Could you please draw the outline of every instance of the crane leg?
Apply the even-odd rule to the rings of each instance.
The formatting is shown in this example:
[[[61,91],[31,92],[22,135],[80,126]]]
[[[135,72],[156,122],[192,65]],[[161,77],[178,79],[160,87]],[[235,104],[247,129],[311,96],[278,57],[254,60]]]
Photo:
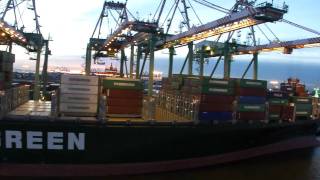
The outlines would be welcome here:
[[[192,42],[188,44],[189,53],[188,66],[188,75],[192,75],[193,73],[193,58],[194,60],[193,51],[193,42]]]
[[[133,79],[133,73],[134,59],[134,46],[132,43],[131,47],[130,62],[130,78]]]
[[[173,74],[173,68],[174,54],[174,47],[170,47],[169,50],[169,62],[168,73],[168,77],[171,78]]]
[[[253,78],[254,80],[258,80],[258,53],[256,53],[252,56],[254,56],[253,59],[253,68],[254,66],[253,73]]]
[[[204,60],[205,56],[204,55],[204,47],[201,48],[200,61],[200,69],[199,76],[204,76]]]
[[[34,101],[39,101],[40,99],[40,65],[41,53],[41,49],[39,48],[37,52],[36,67],[35,77],[34,92]]]
[[[124,49],[121,49],[121,53],[120,64],[120,77],[123,78],[124,76],[124,65],[125,57],[125,53]]]
[[[91,54],[92,56],[91,52],[91,48],[89,44],[87,47],[86,58],[85,69],[85,73],[86,75],[90,75],[91,73]]]
[[[138,44],[137,55],[136,70],[136,79],[139,79],[140,77],[140,63],[142,54],[141,50],[141,46],[139,45]]]

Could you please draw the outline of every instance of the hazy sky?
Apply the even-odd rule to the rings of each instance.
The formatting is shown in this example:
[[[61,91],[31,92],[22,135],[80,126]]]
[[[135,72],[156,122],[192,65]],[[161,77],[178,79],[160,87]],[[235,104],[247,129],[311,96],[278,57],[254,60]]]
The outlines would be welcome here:
[[[90,38],[101,11],[104,0],[38,0],[37,4],[40,17],[40,23],[42,26],[42,34],[46,37],[50,34],[53,40],[50,47],[53,55],[50,58],[50,65],[56,65],[71,66],[78,69],[84,62],[82,55],[84,57],[86,45]],[[318,19],[320,15],[319,9],[320,5],[320,0],[287,0],[286,2],[289,6],[289,12],[284,18],[297,23],[320,31],[320,24]],[[153,14],[161,0],[128,0],[128,9],[136,16],[138,16],[142,19],[148,19],[149,14]],[[300,30],[294,27],[281,23],[277,23],[269,25],[281,40],[291,40],[309,37],[315,37],[315,35]],[[262,59],[273,59],[277,60],[281,59],[289,61],[292,59],[297,59],[305,61],[310,60],[320,60],[320,49],[313,49],[311,50],[301,50],[297,51],[291,56],[275,54],[264,55]],[[193,0],[190,0],[202,21],[207,22],[223,17],[223,14],[205,7],[197,5]],[[27,66],[33,67],[34,61],[26,60],[28,57],[21,49],[15,48],[17,55],[16,67]],[[229,9],[234,4],[235,0],[209,0],[209,1]],[[191,19],[193,24],[199,24],[190,8]],[[166,9],[168,10],[174,0],[168,0],[168,5]],[[278,0],[274,0],[277,4],[282,5],[283,1]],[[260,42],[265,42],[262,36]],[[178,27],[177,22],[173,26]],[[181,17],[181,15],[177,15],[178,19]],[[101,36],[108,36],[106,34]]]

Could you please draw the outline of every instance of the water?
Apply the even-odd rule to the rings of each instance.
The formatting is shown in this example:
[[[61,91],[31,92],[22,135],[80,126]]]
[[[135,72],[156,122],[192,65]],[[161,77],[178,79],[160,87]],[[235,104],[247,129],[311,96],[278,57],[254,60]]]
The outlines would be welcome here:
[[[214,180],[316,180],[320,179],[320,148],[311,148],[300,150],[276,154],[235,163],[207,168],[185,171],[169,173],[137,176],[125,177],[110,178],[108,179],[149,180],[174,180],[178,179],[185,180],[208,180],[206,179]]]
[[[297,60],[288,61],[270,61],[262,59],[259,63],[259,79],[268,80],[273,80],[286,81],[290,77],[295,77],[299,78],[311,90],[316,87],[320,87],[320,75],[319,71],[320,67],[320,62],[305,62]],[[249,60],[237,60],[232,63],[231,76],[236,78],[241,77],[246,68],[249,63]],[[155,63],[156,70],[165,73],[162,75],[166,76],[168,69],[168,61],[165,59],[158,59]],[[175,61],[173,70],[176,75],[180,72],[183,63],[183,59],[177,59]],[[205,74],[208,75],[210,74],[215,64],[216,60],[212,60],[207,64],[205,66]],[[216,73],[215,73],[214,77],[222,77],[223,71],[223,63],[220,63]],[[247,78],[252,78],[252,69],[250,69],[246,77]],[[197,74],[198,66],[195,62],[194,67],[194,73]],[[186,66],[184,73],[186,73],[187,68]],[[148,67],[148,64],[145,66]]]

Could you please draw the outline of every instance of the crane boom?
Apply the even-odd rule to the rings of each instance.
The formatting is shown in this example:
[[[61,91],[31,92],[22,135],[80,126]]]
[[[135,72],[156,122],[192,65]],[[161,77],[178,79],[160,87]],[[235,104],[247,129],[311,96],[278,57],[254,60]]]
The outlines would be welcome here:
[[[180,34],[178,34],[168,38],[163,42],[158,42],[157,46],[161,45],[166,48],[179,45],[183,45],[193,41],[199,40],[218,35],[249,27],[260,24],[264,23],[269,22],[279,21],[287,11],[284,9],[278,9],[268,5],[260,7],[249,7],[239,12],[235,12],[229,15],[219,19],[200,26],[192,28],[189,30]]]
[[[1,35],[2,37],[7,37],[9,41],[10,40],[20,45],[26,45],[27,40],[23,33],[22,33],[18,31],[14,28],[9,25],[8,23],[3,20],[0,19],[0,32],[2,33]],[[1,38],[3,39],[5,38]]]

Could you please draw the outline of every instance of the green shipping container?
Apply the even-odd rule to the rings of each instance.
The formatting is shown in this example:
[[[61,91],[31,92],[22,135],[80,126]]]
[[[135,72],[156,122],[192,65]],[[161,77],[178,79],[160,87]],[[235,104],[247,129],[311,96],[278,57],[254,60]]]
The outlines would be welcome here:
[[[247,105],[239,104],[237,108],[237,111],[240,112],[264,112],[266,110],[266,106],[263,104],[259,105],[261,104],[253,105]]]
[[[295,104],[296,108],[296,111],[312,111],[313,108],[312,104]]]
[[[174,90],[180,90],[182,86],[179,82],[171,82],[170,85],[171,89]]]
[[[202,87],[194,88],[196,87],[189,87],[191,88],[191,92],[197,94],[203,94],[220,95],[234,95],[235,92],[233,88],[214,87],[211,87],[206,86]]]
[[[279,99],[273,98],[275,99],[269,99],[268,101],[270,105],[288,105],[289,101],[286,99]]]
[[[235,86],[235,84],[234,80],[227,80],[219,79],[215,79],[208,77],[190,77],[192,78],[187,78],[187,82],[188,80],[190,84],[191,82],[191,85],[200,86],[204,86],[221,87],[226,87],[231,88]]]
[[[236,79],[236,86],[242,88],[256,88],[267,89],[267,81],[260,80],[256,80],[240,79]]]
[[[295,97],[291,97],[291,102],[295,103],[304,104],[312,104],[312,97],[299,97],[293,96]]]
[[[306,117],[310,117],[312,115],[312,111],[296,111],[296,116],[300,116],[303,117],[301,116]]]
[[[143,85],[141,81],[139,80],[122,79],[116,78],[107,78],[102,80],[102,84],[103,88],[110,89],[115,89],[132,90],[143,90]]]

